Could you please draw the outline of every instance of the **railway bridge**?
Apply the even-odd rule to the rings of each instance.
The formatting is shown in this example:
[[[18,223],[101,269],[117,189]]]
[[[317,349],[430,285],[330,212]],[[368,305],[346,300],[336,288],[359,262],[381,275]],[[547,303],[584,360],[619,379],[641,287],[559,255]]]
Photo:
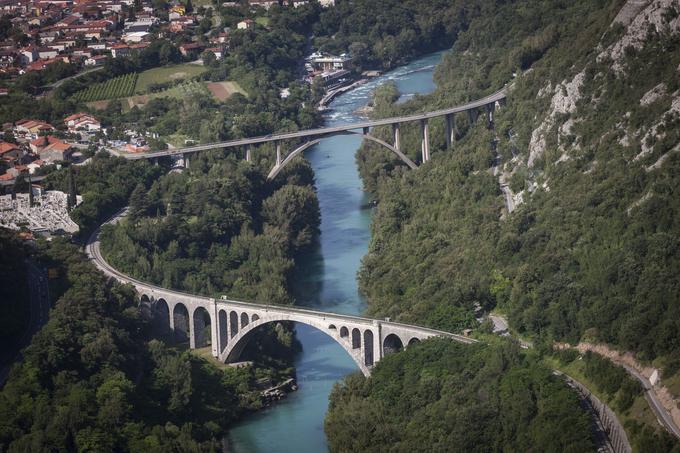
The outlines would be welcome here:
[[[140,297],[141,305],[149,310],[163,328],[168,329],[180,341],[188,340],[191,348],[210,346],[214,357],[226,363],[238,361],[241,353],[251,337],[253,332],[265,324],[287,321],[303,323],[322,331],[336,341],[350,355],[364,375],[368,376],[373,366],[385,356],[424,339],[436,336],[449,338],[464,343],[473,343],[477,341],[464,336],[433,329],[383,320],[281,306],[245,302],[223,298],[218,299],[170,290],[137,280],[120,272],[107,263],[100,253],[99,229],[91,235],[86,246],[86,252],[97,267],[108,276],[124,283],[133,285]],[[121,212],[108,221],[113,223],[125,213]]]
[[[506,100],[506,87],[485,97],[454,107],[412,115],[359,122],[299,131],[204,144],[149,153],[129,154],[123,156],[130,160],[150,159],[156,161],[159,157],[174,156],[182,156],[186,166],[191,154],[208,150],[240,147],[245,149],[245,159],[251,162],[254,151],[252,146],[273,142],[276,149],[276,160],[268,175],[268,179],[273,179],[294,158],[323,139],[331,136],[352,134],[361,136],[365,139],[377,143],[393,153],[411,169],[417,168],[417,164],[403,152],[400,133],[402,124],[419,122],[421,135],[421,163],[430,160],[430,146],[429,119],[444,117],[446,146],[451,149],[455,141],[455,114],[466,113],[471,122],[475,121],[480,110],[485,111],[489,122],[493,121],[495,107]],[[371,134],[371,129],[380,126],[392,126],[392,142],[389,143]],[[284,141],[292,141],[299,144],[287,154],[283,147]]]

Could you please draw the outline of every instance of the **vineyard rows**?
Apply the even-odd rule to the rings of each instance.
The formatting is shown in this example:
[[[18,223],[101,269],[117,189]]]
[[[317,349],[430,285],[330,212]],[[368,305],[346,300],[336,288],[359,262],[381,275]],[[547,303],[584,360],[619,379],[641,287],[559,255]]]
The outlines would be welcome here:
[[[134,93],[135,86],[137,81],[138,73],[130,73],[109,80],[104,82],[93,85],[86,89],[78,92],[74,95],[76,101],[89,102],[120,98],[130,96]]]

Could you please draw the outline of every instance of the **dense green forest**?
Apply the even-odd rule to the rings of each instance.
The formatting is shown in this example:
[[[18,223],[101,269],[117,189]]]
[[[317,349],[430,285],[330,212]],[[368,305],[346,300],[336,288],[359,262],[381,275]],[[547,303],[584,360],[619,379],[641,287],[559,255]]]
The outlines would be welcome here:
[[[467,27],[468,16],[478,7],[474,4],[463,0],[435,0],[426,2],[415,0],[358,0],[354,1],[338,0],[335,7],[323,11],[314,25],[314,44],[318,49],[337,54],[348,52],[353,58],[352,63],[357,70],[372,68],[392,68],[425,53],[450,47],[459,33]]]
[[[391,104],[387,88],[380,93],[375,106],[377,115],[390,115],[463,101],[498,89],[516,73],[506,105],[496,112],[493,130],[481,119],[472,125],[461,114],[456,119],[458,139],[452,151],[445,151],[441,122],[433,124],[434,159],[411,173],[383,151],[367,145],[357,157],[367,187],[380,202],[372,225],[372,241],[360,277],[372,313],[405,319],[426,318],[433,325],[451,328],[450,317],[436,314],[473,310],[477,303],[488,310],[495,308],[507,313],[518,332],[555,340],[578,341],[584,335],[636,351],[644,360],[664,356],[677,363],[678,344],[678,244],[674,232],[678,230],[678,154],[667,153],[678,140],[678,116],[672,109],[668,93],[652,103],[640,103],[640,98],[661,82],[669,83],[664,90],[670,94],[678,88],[674,72],[680,62],[678,35],[654,34],[637,50],[630,48],[622,57],[622,72],[612,73],[610,59],[595,60],[594,47],[613,45],[624,33],[622,26],[609,27],[622,2],[531,2],[532,8],[520,1],[498,6],[473,20],[436,72],[438,91],[407,104]],[[500,161],[499,172],[507,172],[510,189],[522,193],[524,202],[508,215],[493,166],[497,157]],[[583,82],[572,112],[562,113],[553,106],[580,71]],[[541,46],[529,71],[523,72],[523,48],[537,45],[542,35],[553,36]],[[417,159],[418,135],[414,127],[403,139],[407,147]],[[545,127],[544,151],[536,144],[534,128]],[[557,93],[553,98],[542,93],[549,88]],[[646,132],[657,128],[663,131],[655,136]],[[662,165],[652,166],[663,155]]]
[[[70,212],[71,218],[79,225],[81,238],[86,239],[93,230],[126,204],[134,188],[139,184],[150,185],[163,171],[162,167],[153,165],[146,160],[134,161],[112,157],[107,153],[97,153],[86,166],[71,166],[68,170],[52,172],[45,181],[46,187],[50,190],[60,190],[67,193],[74,191],[83,196],[83,202]]]
[[[0,343],[6,346],[4,353],[14,350],[14,346],[26,328],[29,320],[29,315],[25,301],[28,301],[27,270],[24,261],[26,257],[26,251],[22,243],[16,238],[14,234],[4,229],[0,229],[0,269]]]
[[[102,232],[102,251],[113,266],[131,275],[163,286],[216,296],[226,294],[234,298],[271,303],[292,303],[288,285],[296,253],[313,243],[318,231],[319,209],[308,164],[301,161],[274,182],[266,181],[261,170],[243,160],[225,156],[226,153],[208,153],[192,158],[192,168],[181,173],[173,172],[158,179],[148,189],[140,183],[131,194],[129,215],[116,225],[105,227]]]
[[[252,368],[220,370],[189,353],[170,348],[152,337],[152,324],[138,310],[134,289],[109,281],[92,266],[77,247],[62,239],[56,239],[49,243],[40,240],[34,257],[43,264],[57,270],[58,278],[49,285],[58,299],[47,323],[24,352],[24,361],[13,368],[0,396],[0,451],[216,451],[227,426],[245,411],[260,408],[261,402],[254,383],[259,377]],[[8,240],[4,235],[0,240],[4,249]]]
[[[445,149],[443,121],[431,120],[432,161],[412,172],[386,151],[365,143],[356,157],[364,183],[379,204],[373,218],[371,243],[359,276],[362,291],[369,297],[368,314],[409,322],[424,321],[433,326],[453,330],[476,326],[475,313],[478,308],[507,314],[513,332],[533,339],[535,343],[598,341],[634,352],[639,360],[653,362],[669,381],[680,368],[679,259],[677,233],[680,228],[678,129],[680,117],[677,107],[680,35],[668,24],[678,15],[671,10],[639,13],[642,26],[613,23],[624,1],[576,1],[545,1],[479,2],[467,17],[467,26],[435,72],[436,92],[401,104],[395,87],[388,84],[375,92],[374,115],[386,117],[451,106],[488,94],[508,84],[508,102],[495,112],[492,126],[482,114],[474,123],[464,115],[456,115],[456,140],[451,151]],[[633,382],[622,380],[623,369],[615,367],[597,378],[605,360],[588,356],[589,376],[607,396],[616,410],[628,413],[630,398],[638,394]],[[646,426],[630,424],[625,427],[636,451],[647,451],[652,444],[659,452],[679,447],[654,423]],[[402,145],[413,159],[420,162],[420,129],[415,125],[402,128]],[[516,208],[510,213],[505,202],[509,190]],[[377,130],[377,136],[391,141],[391,130]],[[654,28],[643,23],[658,18],[660,25]]]
[[[405,352],[389,355],[379,362],[368,379],[358,374],[348,376],[334,388],[325,425],[331,451],[342,452],[383,452],[389,444],[389,451],[458,452],[527,451],[594,452],[588,415],[580,408],[577,395],[539,362],[519,352],[519,346],[508,341],[498,345],[466,345],[442,339],[432,339],[409,347]]]

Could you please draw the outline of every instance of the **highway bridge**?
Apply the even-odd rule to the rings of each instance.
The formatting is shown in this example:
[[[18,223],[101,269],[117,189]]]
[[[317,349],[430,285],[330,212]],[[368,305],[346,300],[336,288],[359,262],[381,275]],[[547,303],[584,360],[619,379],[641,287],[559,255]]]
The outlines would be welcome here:
[[[380,145],[392,152],[408,166],[414,170],[417,166],[402,150],[400,135],[401,124],[415,122],[421,125],[421,161],[426,163],[430,158],[429,119],[443,117],[445,122],[445,132],[447,148],[451,147],[455,139],[455,130],[454,115],[465,112],[471,121],[475,120],[480,109],[486,110],[489,121],[493,120],[494,107],[506,99],[506,87],[494,93],[459,106],[407,116],[395,117],[306,130],[218,142],[149,153],[127,154],[123,156],[129,160],[152,159],[169,156],[182,156],[187,164],[191,154],[207,150],[240,147],[246,147],[246,160],[251,161],[252,146],[273,142],[276,148],[276,161],[267,178],[272,179],[296,156],[315,144],[321,139],[336,135],[355,134]],[[389,143],[370,134],[370,130],[379,126],[393,126],[393,142]],[[299,143],[301,139],[303,143],[286,155],[282,145],[285,140],[294,140]]]
[[[257,328],[266,324],[284,321],[294,321],[314,327],[328,335],[347,351],[364,375],[368,376],[376,363],[386,355],[395,352],[416,342],[432,337],[446,337],[467,344],[476,343],[472,338],[424,327],[376,319],[288,307],[239,301],[225,298],[213,298],[166,289],[133,278],[113,268],[103,257],[100,250],[99,233],[98,228],[90,237],[86,246],[86,252],[95,265],[106,275],[122,283],[133,285],[140,297],[141,306],[149,310],[156,321],[181,341],[188,339],[191,349],[210,345],[214,357],[226,363],[238,361],[240,354]],[[126,213],[121,211],[106,223],[114,223]]]

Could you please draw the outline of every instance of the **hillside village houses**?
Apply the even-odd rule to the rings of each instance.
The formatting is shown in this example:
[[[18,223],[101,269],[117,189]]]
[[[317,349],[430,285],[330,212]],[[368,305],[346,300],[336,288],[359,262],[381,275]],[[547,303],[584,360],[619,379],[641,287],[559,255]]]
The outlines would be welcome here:
[[[224,58],[229,50],[230,29],[225,28],[199,39],[186,31],[197,29],[203,17],[197,13],[201,8],[188,8],[185,1],[167,0],[169,7],[161,16],[155,8],[152,0],[0,0],[0,15],[9,15],[12,26],[21,32],[12,34],[0,44],[0,74],[12,78],[33,71],[42,71],[57,62],[64,62],[83,70],[105,65],[107,60],[128,57],[150,45],[154,38],[180,36],[178,50],[187,58],[200,58],[201,52],[212,52],[218,60]],[[99,121],[91,114],[81,112],[65,117],[59,133],[53,125],[37,119],[23,119],[2,126],[2,131],[15,139],[0,140],[0,180],[10,180],[22,173],[34,173],[44,166],[77,158],[80,148],[85,148],[98,132],[106,133]],[[316,61],[311,61],[313,71],[337,71],[346,64],[345,56],[335,57],[324,56]],[[134,151],[145,150],[148,146],[142,131],[137,141],[129,137],[120,147],[130,144]],[[260,8],[268,8],[279,2],[272,0],[249,0],[254,13]],[[254,19],[248,18],[238,23],[236,29],[248,29],[256,26]],[[306,4],[307,0],[286,0],[283,5],[297,7]],[[0,83],[0,96],[12,96],[12,88]],[[322,6],[334,5],[334,0],[319,0]],[[101,135],[97,135],[100,144],[113,143],[103,140]]]

